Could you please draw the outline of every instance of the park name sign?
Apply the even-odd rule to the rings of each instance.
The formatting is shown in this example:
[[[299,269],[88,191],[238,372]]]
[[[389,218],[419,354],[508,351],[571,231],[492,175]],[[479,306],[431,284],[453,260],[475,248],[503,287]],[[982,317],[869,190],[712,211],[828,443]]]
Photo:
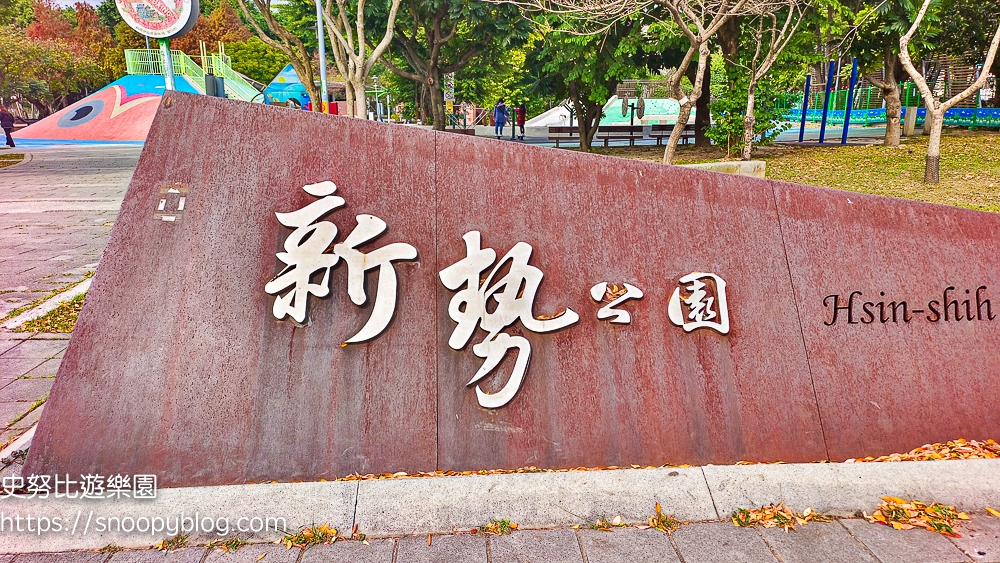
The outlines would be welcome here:
[[[182,36],[193,28],[199,15],[199,0],[114,0],[119,12],[125,22],[134,30],[143,35],[157,39],[168,39]]]
[[[1000,382],[1000,259],[995,252],[1000,215],[620,159],[170,92],[164,97],[34,438],[24,474],[156,474],[161,487],[331,478],[352,473],[509,468],[835,460],[907,450],[928,442],[998,435],[1000,412],[989,400]]]

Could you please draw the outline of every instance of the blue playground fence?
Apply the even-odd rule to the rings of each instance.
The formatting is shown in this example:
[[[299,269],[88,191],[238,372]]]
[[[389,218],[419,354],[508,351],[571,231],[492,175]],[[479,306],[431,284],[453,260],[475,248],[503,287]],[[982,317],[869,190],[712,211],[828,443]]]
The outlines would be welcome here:
[[[1000,108],[952,108],[945,112],[944,123],[950,125],[973,127],[1000,127]],[[884,107],[874,109],[854,109],[851,113],[851,123],[867,125],[886,122],[886,111]],[[827,123],[843,124],[845,110],[832,110],[828,112]],[[806,114],[806,121],[815,122],[820,122],[822,118],[822,109],[807,109]],[[802,114],[801,109],[790,109],[786,114],[786,119],[790,121],[800,121]],[[916,124],[921,125],[925,119],[926,109],[920,106],[917,110]],[[905,118],[907,107],[902,107],[901,119]]]

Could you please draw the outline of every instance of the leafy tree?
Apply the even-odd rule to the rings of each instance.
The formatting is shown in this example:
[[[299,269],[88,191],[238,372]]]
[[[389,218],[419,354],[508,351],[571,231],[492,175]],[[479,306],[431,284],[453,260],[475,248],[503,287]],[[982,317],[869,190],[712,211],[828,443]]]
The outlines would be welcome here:
[[[926,80],[914,66],[912,62],[909,47],[927,15],[934,0],[924,0],[921,5],[912,23],[899,39],[900,61],[911,78],[920,90],[926,110],[926,123],[930,122],[930,127],[924,179],[928,183],[939,184],[940,148],[944,114],[949,109],[972,95],[986,84],[988,72],[981,72],[975,81],[960,92],[946,100],[939,100],[929,86]],[[992,67],[1000,45],[1000,25],[997,25],[990,42],[983,54],[984,59],[983,66],[987,69]]]
[[[89,4],[78,2],[74,8],[76,16],[76,25],[70,37],[70,43],[75,46],[81,55],[93,61],[97,66],[101,74],[100,83],[93,86],[100,87],[123,76],[126,71],[126,67],[123,50],[118,47],[110,29],[101,21],[98,11]]]
[[[231,57],[231,65],[234,70],[251,78],[256,81],[263,83],[269,83],[288,63],[288,58],[281,51],[267,45],[257,37],[251,37],[244,42],[230,43],[226,45],[226,53]]]
[[[32,39],[51,40],[68,38],[72,33],[74,28],[74,21],[61,9],[56,6],[52,0],[35,0],[32,6],[33,14],[33,20],[26,30],[27,36]]]
[[[951,55],[961,56],[970,54],[974,56],[973,64],[983,64],[994,32],[1000,22],[1000,3],[978,0],[943,0],[940,12],[947,15],[939,23],[941,31],[935,39],[940,49]],[[996,76],[1000,76],[1000,59],[995,59],[990,72]]]
[[[884,140],[885,146],[898,146],[900,141],[901,92],[899,84],[906,75],[899,58],[899,37],[909,29],[911,18],[920,6],[913,0],[862,0],[850,5],[854,14],[854,27],[848,37],[851,54],[858,58],[859,65],[866,79],[879,88],[886,105],[886,130]],[[936,1],[922,23],[921,39],[912,43],[913,53],[926,52],[934,48],[932,40],[939,30],[936,25],[939,21],[938,11],[940,4]],[[881,67],[881,77],[878,71]]]
[[[26,36],[24,30],[9,26],[0,26],[0,97],[7,100],[20,96],[42,97],[46,90],[45,84],[39,80],[35,74],[36,61],[42,57],[42,47],[37,44]]]
[[[31,39],[24,31],[9,27],[0,27],[0,96],[7,98],[18,96],[32,104],[42,117],[49,115],[82,97],[84,90],[99,87],[103,79],[100,69],[93,60],[80,56],[65,40],[41,39]]]
[[[126,22],[121,21],[113,28],[113,33],[118,42],[118,49],[142,49],[146,47],[146,37],[132,29]]]
[[[272,7],[272,0],[251,0],[251,5],[245,0],[237,0],[246,20],[250,24],[258,38],[267,45],[283,53],[288,58],[301,82],[312,100],[317,101],[313,106],[313,111],[322,111],[322,104],[318,103],[320,96],[319,89],[316,84],[316,75],[312,52],[306,45],[303,40],[280,21]],[[256,19],[259,13],[260,20]]]
[[[393,73],[418,83],[427,94],[435,129],[443,130],[447,124],[442,84],[444,74],[461,71],[471,64],[493,64],[506,53],[524,43],[530,32],[531,22],[523,17],[518,6],[475,0],[405,0],[389,52],[380,59]]]
[[[190,32],[179,38],[172,40],[171,47],[193,55],[200,54],[200,41],[206,41],[209,51],[214,51],[218,42],[229,43],[246,41],[251,37],[251,33],[244,25],[235,10],[226,2],[221,2],[209,16],[199,15],[197,22]]]
[[[326,0],[323,16],[332,46],[332,53],[338,70],[345,80],[348,116],[364,116],[366,109],[366,84],[375,64],[388,48],[394,36],[396,18],[401,0],[388,0],[388,6],[378,3],[368,4],[367,0]]]
[[[96,11],[101,23],[110,29],[115,29],[119,22],[124,21],[119,12],[115,0],[104,0],[97,6]]]
[[[25,27],[30,23],[32,15],[32,4],[31,0],[0,0],[0,26],[14,25],[18,27]]]
[[[602,35],[582,35],[571,33],[566,24],[553,19],[548,21],[548,27],[543,27],[542,38],[537,48],[529,57],[529,65],[537,67],[538,78],[530,92],[571,100],[577,118],[581,149],[589,152],[603,113],[603,107],[614,93],[621,79],[639,77],[647,72],[643,58],[642,45],[644,38],[638,17],[616,22]]]

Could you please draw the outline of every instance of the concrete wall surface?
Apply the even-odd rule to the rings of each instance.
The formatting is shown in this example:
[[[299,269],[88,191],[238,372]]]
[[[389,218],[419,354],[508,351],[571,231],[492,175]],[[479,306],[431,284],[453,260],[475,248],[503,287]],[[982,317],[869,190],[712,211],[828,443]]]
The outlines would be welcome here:
[[[988,401],[1000,382],[999,307],[998,215],[796,185],[182,94],[171,93],[160,108],[30,449],[25,474],[153,473],[164,487],[323,479],[345,474],[495,468],[835,460],[911,449],[927,442],[993,436],[1000,430],[1000,410]],[[308,260],[320,265],[304,276],[322,298],[301,292],[309,314],[300,324],[273,315],[276,299],[264,286]],[[320,217],[278,216],[325,202],[302,187],[332,180],[344,204]],[[615,305],[631,322],[617,325],[597,315],[628,283],[644,295]],[[377,337],[356,344],[347,341],[387,307],[392,320]],[[490,406],[512,388],[517,391],[503,407]],[[610,290],[594,299],[591,288],[604,281]],[[417,258],[399,257],[412,244]],[[370,215],[386,222],[383,235]],[[455,277],[446,288],[442,270]]]

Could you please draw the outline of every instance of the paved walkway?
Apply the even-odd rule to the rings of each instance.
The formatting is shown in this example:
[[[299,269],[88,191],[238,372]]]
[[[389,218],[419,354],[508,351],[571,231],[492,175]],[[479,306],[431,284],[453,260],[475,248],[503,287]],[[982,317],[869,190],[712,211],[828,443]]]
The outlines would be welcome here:
[[[86,146],[28,149],[25,161],[15,166],[0,168],[0,319],[58,290],[83,280],[86,273],[96,269],[142,147]],[[0,329],[0,447],[33,425],[41,414],[41,407],[29,411],[34,403],[44,400],[51,387],[68,340],[68,335],[14,333]]]
[[[953,563],[975,561],[996,561],[1000,539],[1000,519],[993,518],[965,526],[962,538],[953,539],[923,530],[897,531],[859,519],[844,519],[826,523],[811,523],[793,530],[736,528],[729,522],[708,522],[685,525],[669,535],[653,529],[622,528],[609,531],[589,529],[519,530],[503,537],[469,533],[430,536],[409,536],[369,541],[369,546],[359,541],[343,541],[302,550],[273,544],[248,544],[229,554],[220,548],[194,547],[180,549],[167,554],[150,550],[125,550],[110,555],[93,552],[65,552],[57,554],[24,554],[0,561],[19,563],[105,562],[112,563],[258,563],[505,563],[859,563]]]

